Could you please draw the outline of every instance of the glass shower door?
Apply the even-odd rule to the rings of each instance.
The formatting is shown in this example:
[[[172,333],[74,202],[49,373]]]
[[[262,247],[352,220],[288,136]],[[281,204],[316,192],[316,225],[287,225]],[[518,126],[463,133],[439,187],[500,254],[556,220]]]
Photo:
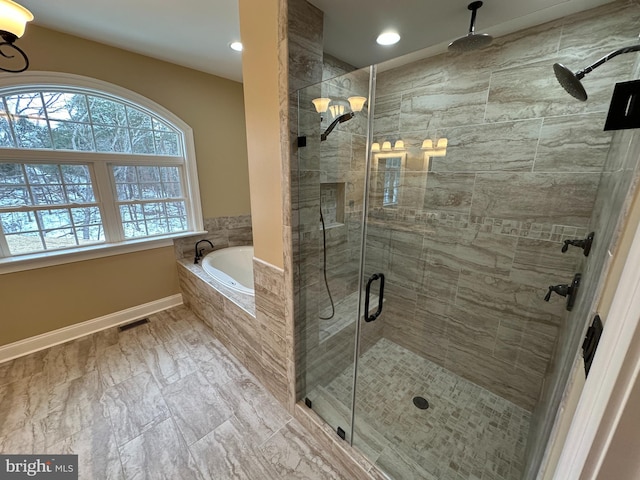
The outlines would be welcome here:
[[[297,205],[298,237],[294,254],[298,268],[297,316],[300,372],[298,376],[298,391],[310,407],[347,440],[351,441],[352,403],[362,235],[363,205],[366,171],[366,151],[369,108],[370,68],[354,71],[298,91],[298,129],[299,141],[297,170],[292,176],[299,183],[292,190],[298,196],[292,200]]]

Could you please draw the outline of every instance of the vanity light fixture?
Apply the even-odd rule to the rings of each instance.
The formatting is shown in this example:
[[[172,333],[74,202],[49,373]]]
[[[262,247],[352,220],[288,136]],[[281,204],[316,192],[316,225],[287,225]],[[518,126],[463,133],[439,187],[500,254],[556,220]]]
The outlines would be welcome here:
[[[385,46],[389,46],[398,43],[401,37],[397,32],[393,31],[386,31],[377,36],[376,42],[380,45]]]
[[[393,143],[393,147],[391,141],[383,141],[381,147],[381,144],[377,142],[372,143],[371,148],[371,152],[378,152],[405,151],[405,145],[403,140],[397,140]]]
[[[426,156],[433,157],[441,157],[446,156],[446,151],[448,144],[448,140],[445,138],[439,138],[435,143],[430,139],[426,139],[423,141],[421,149],[424,151]]]
[[[28,10],[22,6],[10,0],[0,0],[0,36],[4,41],[0,43],[0,55],[8,59],[16,57],[5,52],[5,47],[12,49],[19,53],[25,64],[19,68],[6,68],[0,67],[0,70],[7,72],[16,73],[25,71],[29,66],[29,61],[25,52],[15,45],[15,41],[23,35],[26,27],[26,23],[33,20],[33,14]]]
[[[350,96],[352,97],[348,97],[348,99],[351,109],[354,113],[362,111],[364,105],[367,100],[367,98],[362,96]]]

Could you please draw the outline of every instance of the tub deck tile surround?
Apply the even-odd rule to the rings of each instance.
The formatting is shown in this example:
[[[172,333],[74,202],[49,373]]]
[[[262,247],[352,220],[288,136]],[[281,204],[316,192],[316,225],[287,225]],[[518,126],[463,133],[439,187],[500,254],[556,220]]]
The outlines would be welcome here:
[[[135,328],[121,332],[114,328],[72,341],[58,347],[0,364],[0,453],[79,454],[81,478],[119,479],[136,478],[230,479],[263,479],[302,478],[312,480],[366,478],[332,451],[322,449],[313,437],[229,352],[208,328],[187,307],[181,306],[149,316],[150,329]],[[139,351],[139,369],[122,371],[116,382],[109,366],[99,360],[115,347],[120,352]],[[197,369],[193,372],[183,371],[157,379],[158,369],[166,367],[168,372],[181,362]],[[149,342],[149,330],[171,332],[171,338],[156,337],[157,343]],[[81,375],[62,381],[61,367],[73,372],[87,371]],[[48,356],[70,359],[64,367],[56,362],[42,362]],[[87,361],[94,351],[97,362]]]

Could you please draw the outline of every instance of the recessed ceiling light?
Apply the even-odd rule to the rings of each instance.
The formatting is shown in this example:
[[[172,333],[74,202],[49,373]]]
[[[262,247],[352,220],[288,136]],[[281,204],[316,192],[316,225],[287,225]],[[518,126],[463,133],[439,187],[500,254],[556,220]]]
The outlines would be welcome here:
[[[382,33],[378,36],[376,40],[378,44],[386,46],[396,44],[400,40],[400,36],[397,32],[393,31],[387,31]]]
[[[239,52],[243,50],[243,46],[241,42],[236,42],[233,42],[229,45],[232,50],[237,51]]]

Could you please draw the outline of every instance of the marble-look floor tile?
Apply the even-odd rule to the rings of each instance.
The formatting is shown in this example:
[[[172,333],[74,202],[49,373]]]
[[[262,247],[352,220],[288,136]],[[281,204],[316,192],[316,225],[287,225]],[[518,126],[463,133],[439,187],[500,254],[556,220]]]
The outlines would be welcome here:
[[[14,382],[18,380],[22,380],[35,374],[43,371],[44,365],[43,359],[47,352],[45,351],[40,351],[32,354],[14,359],[0,364],[0,386]]]
[[[264,458],[260,455],[255,453],[246,443],[249,438],[243,428],[236,419],[232,417],[204,437],[193,444],[189,448],[193,455],[197,464],[205,479],[210,480],[249,480],[271,478],[275,476],[275,472],[271,471]]]
[[[83,480],[126,480],[124,475],[116,442],[108,421],[104,419],[97,422],[64,440],[57,445],[48,448],[47,453],[68,454],[78,455],[78,468],[80,476]]]
[[[104,350],[97,360],[98,369],[103,383],[106,387],[117,385],[125,380],[143,372],[147,369],[140,347],[135,340],[135,337],[130,335],[131,331],[123,332],[125,336],[121,334],[119,343],[104,349]]]
[[[225,386],[220,395],[232,408],[237,422],[248,438],[248,443],[256,447],[262,444],[286,423],[290,420],[291,416],[284,411],[273,396],[253,378],[248,376],[244,376]]]
[[[241,380],[244,369],[237,359],[231,355],[227,349],[217,340],[213,340],[205,345],[203,351],[199,351],[195,354],[198,367],[207,380],[214,386],[221,386],[231,381]],[[207,355],[204,350],[209,353]]]
[[[182,434],[189,445],[198,440],[216,428],[233,414],[231,407],[221,398],[216,389],[206,379],[201,373],[196,372],[162,389],[162,393],[169,407]]]
[[[53,386],[72,380],[96,369],[96,361],[95,338],[92,336],[86,336],[61,345],[55,346],[48,350],[44,358],[45,366],[45,370],[48,376],[49,384]]]
[[[48,386],[46,377],[44,373],[38,373],[22,380],[13,382],[0,387],[0,436],[6,435],[15,430],[21,429],[30,423],[38,421],[46,416],[48,409]]]
[[[135,480],[146,479],[150,480],[167,479],[200,480],[204,479],[195,463],[193,458],[172,419],[167,419],[126,444],[119,447],[119,451],[125,476],[129,480]]]
[[[104,411],[100,403],[100,399],[104,390],[97,371],[93,371],[81,377],[56,386],[52,389],[49,400],[48,414],[43,420],[47,446],[52,446],[91,425],[96,422],[106,418]]]
[[[166,386],[196,371],[198,367],[189,354],[185,343],[178,337],[168,342],[153,346],[143,351],[143,356],[150,372],[161,387]]]
[[[161,312],[152,317],[150,322],[137,327],[131,332],[135,333],[137,341],[143,349],[146,349],[172,340],[175,336],[175,332],[170,329],[170,322],[165,320],[165,315]]]
[[[291,418],[288,412],[214,336],[209,328],[184,306],[151,316],[149,321],[163,320],[173,333],[172,339],[156,337],[151,332],[143,332],[142,346],[135,329],[120,333],[115,327],[87,337],[76,343],[72,342],[10,362],[24,378],[20,378],[9,368],[2,369],[2,378],[15,380],[0,386],[0,453],[72,453],[79,454],[80,479],[203,479],[240,478],[274,480],[285,478],[340,478],[331,452],[320,453],[309,433],[297,426],[296,433],[281,433]],[[43,369],[45,356],[53,364],[70,368],[51,379]],[[94,369],[81,375],[83,364]],[[301,455],[305,458],[297,463],[294,455]]]
[[[105,390],[101,400],[110,418],[118,445],[123,445],[155,425],[170,417],[169,409],[152,375],[146,371]]]
[[[35,454],[44,452],[45,440],[45,435],[41,420],[30,421],[23,422],[21,427],[5,434],[0,435],[0,454]]]
[[[315,443],[305,436],[303,427],[296,421],[292,420],[283,427],[275,434],[261,447],[260,451],[270,466],[280,478],[307,480],[326,480],[330,479],[341,480],[347,480],[340,472],[339,467],[333,462],[325,458]]]

